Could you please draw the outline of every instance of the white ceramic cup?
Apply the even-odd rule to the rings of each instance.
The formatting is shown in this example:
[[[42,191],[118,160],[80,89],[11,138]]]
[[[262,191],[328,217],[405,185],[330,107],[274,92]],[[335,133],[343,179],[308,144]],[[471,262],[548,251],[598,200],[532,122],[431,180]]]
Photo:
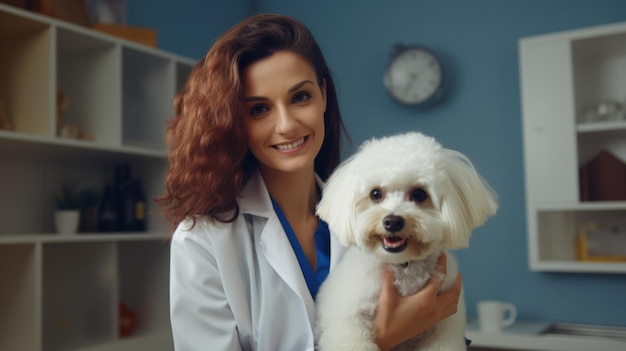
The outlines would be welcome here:
[[[483,301],[479,301],[477,305],[478,316],[481,329],[486,332],[500,332],[502,329],[511,325],[515,322],[517,315],[516,307],[511,303],[493,300],[485,300]]]

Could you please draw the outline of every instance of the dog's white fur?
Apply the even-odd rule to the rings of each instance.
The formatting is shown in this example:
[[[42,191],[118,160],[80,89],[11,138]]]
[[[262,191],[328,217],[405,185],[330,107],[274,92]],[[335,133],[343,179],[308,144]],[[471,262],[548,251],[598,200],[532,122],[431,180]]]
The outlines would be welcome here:
[[[471,231],[497,211],[496,195],[476,171],[468,158],[459,152],[443,148],[435,139],[416,132],[412,132],[366,141],[358,152],[339,166],[330,176],[317,209],[318,216],[329,224],[330,231],[338,237],[343,245],[350,247],[343,258],[333,270],[319,291],[316,299],[318,308],[316,331],[319,351],[379,350],[374,341],[372,323],[380,292],[383,266],[387,263],[394,275],[396,288],[404,296],[413,294],[420,290],[437,271],[437,258],[443,250],[468,247]],[[440,322],[432,329],[398,346],[393,350],[416,350],[445,351],[466,350],[464,338],[466,320],[464,300],[462,294],[456,314]],[[447,253],[447,274],[441,290],[449,289],[458,273],[456,260],[451,253]]]

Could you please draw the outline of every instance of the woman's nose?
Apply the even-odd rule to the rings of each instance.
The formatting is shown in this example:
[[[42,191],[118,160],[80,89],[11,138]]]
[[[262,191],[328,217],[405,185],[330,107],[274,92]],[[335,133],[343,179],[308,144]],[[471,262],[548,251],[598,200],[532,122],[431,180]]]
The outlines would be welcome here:
[[[293,112],[286,108],[279,108],[277,112],[277,117],[276,128],[278,133],[282,134],[286,134],[292,132],[297,129],[299,125],[297,119],[294,115]]]

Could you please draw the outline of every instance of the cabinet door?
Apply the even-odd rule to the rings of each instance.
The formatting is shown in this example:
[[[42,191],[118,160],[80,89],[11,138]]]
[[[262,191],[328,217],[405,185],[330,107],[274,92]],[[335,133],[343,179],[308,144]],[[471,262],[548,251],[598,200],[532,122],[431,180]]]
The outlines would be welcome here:
[[[520,43],[524,142],[525,158],[526,184],[529,203],[558,202],[578,201],[579,197],[575,116],[573,96],[571,46],[569,40],[546,40]]]

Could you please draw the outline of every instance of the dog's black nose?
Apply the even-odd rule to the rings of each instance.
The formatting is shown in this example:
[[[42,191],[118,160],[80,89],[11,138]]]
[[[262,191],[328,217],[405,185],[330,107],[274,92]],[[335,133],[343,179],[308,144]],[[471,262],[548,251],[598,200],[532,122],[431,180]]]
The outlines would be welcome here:
[[[403,217],[395,215],[387,215],[383,220],[383,225],[386,230],[392,233],[397,232],[403,229],[405,222],[403,218]]]

